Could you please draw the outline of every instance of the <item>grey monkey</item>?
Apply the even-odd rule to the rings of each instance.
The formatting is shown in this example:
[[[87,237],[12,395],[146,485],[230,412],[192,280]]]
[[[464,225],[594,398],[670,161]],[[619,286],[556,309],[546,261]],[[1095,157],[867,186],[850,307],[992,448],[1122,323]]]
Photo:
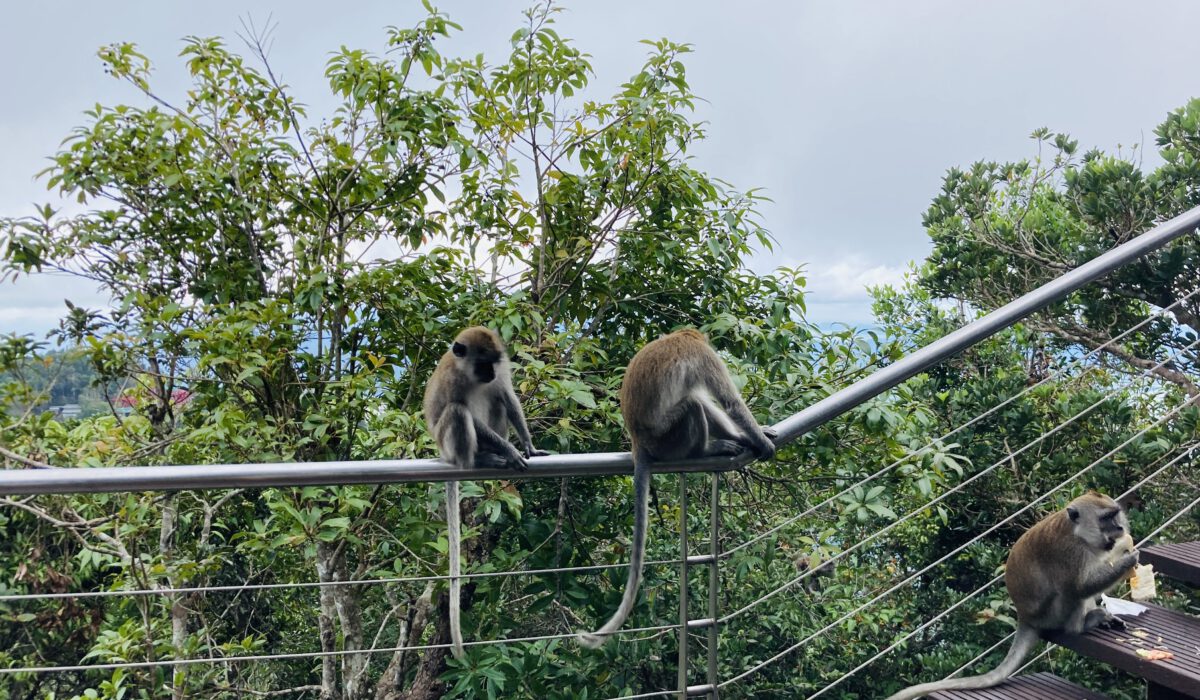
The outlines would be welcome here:
[[[442,459],[451,465],[465,469],[508,467],[523,470],[527,468],[526,458],[548,454],[534,448],[523,413],[512,386],[510,369],[503,342],[496,333],[484,327],[476,326],[462,330],[440,360],[426,387],[423,406],[426,423],[439,448]],[[461,561],[460,489],[457,480],[445,483],[450,584],[449,609],[452,652],[460,660],[464,655],[460,620],[461,576]],[[519,451],[506,439],[510,425],[516,431],[523,450]]]
[[[683,329],[648,343],[630,360],[620,391],[621,412],[632,443],[634,466],[634,526],[631,559],[626,585],[619,608],[603,626],[594,632],[580,634],[580,643],[591,648],[599,647],[620,628],[633,609],[640,584],[645,552],[651,462],[740,454],[750,450],[758,459],[770,459],[775,453],[774,430],[759,426],[740,396],[724,364],[702,334],[692,329]]]
[[[986,688],[999,684],[1013,674],[1039,641],[1042,632],[1059,630],[1079,634],[1103,625],[1124,625],[1096,603],[1097,597],[1128,575],[1139,559],[1139,554],[1130,544],[1127,515],[1113,499],[1093,491],[1074,499],[1064,509],[1041,520],[1023,534],[1013,546],[1006,564],[1005,583],[1017,612],[1018,625],[1014,641],[1004,660],[994,670],[981,675],[912,686],[891,696],[887,700],[910,700],[941,690]],[[1114,548],[1124,553],[1113,556]]]

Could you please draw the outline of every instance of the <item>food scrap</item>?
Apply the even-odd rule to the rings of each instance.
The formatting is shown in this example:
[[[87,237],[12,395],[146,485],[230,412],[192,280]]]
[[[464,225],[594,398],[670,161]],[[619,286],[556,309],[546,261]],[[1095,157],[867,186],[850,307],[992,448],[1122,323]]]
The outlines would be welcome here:
[[[1129,579],[1131,588],[1130,597],[1136,601],[1142,601],[1152,599],[1156,597],[1156,585],[1153,566],[1149,564],[1135,566],[1134,575]]]
[[[1174,658],[1174,654],[1171,652],[1158,649],[1138,649],[1137,652],[1138,656],[1151,661],[1169,660]]]

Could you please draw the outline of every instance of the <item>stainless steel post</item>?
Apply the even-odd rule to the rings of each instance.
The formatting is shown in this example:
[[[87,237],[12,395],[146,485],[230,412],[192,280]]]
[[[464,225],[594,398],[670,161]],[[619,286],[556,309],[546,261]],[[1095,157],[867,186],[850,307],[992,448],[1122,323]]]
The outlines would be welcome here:
[[[685,474],[679,474],[679,526],[680,548],[679,603],[678,674],[678,691],[680,700],[686,700],[688,683],[688,537],[687,516],[688,512],[687,479]]]
[[[711,482],[710,505],[710,552],[707,614],[710,622],[707,632],[708,641],[707,656],[707,682],[712,688],[710,696],[711,700],[718,700],[718,649],[719,631],[718,626],[720,543],[720,513],[719,488],[722,477],[720,473],[715,472],[710,475]]]

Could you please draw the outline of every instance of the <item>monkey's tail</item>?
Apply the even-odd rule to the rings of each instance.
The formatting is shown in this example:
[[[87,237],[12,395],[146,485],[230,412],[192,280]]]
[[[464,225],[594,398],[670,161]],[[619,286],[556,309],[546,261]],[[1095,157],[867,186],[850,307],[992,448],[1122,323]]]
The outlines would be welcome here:
[[[447,481],[445,484],[448,542],[449,574],[450,578],[449,595],[449,623],[452,646],[451,651],[456,659],[462,660],[465,656],[460,621],[461,575],[461,564],[460,559],[461,547],[460,500],[459,485],[457,481]]]
[[[598,648],[606,642],[609,635],[619,630],[632,611],[637,599],[645,556],[646,534],[649,512],[649,491],[651,476],[648,459],[644,454],[634,453],[634,519],[633,544],[627,582],[619,608],[603,626],[594,632],[580,633],[579,640],[582,645],[589,648]]]
[[[891,696],[886,700],[911,700],[937,691],[987,688],[997,685],[1007,679],[1017,670],[1024,659],[1030,654],[1040,641],[1040,633],[1035,629],[1025,624],[1019,624],[1013,644],[1003,661],[993,670],[985,674],[957,679],[952,679],[912,686]]]

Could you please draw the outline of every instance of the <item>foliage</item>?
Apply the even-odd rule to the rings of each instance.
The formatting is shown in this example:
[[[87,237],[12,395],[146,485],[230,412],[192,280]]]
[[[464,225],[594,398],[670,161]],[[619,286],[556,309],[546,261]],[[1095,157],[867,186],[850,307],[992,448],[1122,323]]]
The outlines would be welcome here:
[[[413,27],[387,29],[385,55],[342,47],[325,70],[337,110],[312,116],[271,71],[261,33],[248,37],[245,56],[214,38],[187,38],[181,55],[193,82],[183,96],[157,92],[148,59],[127,43],[100,49],[104,69],[134,89],[135,104],[94,107],[44,173],[51,188],[87,207],[3,220],[3,276],[54,270],[94,280],[117,301],[112,309],[70,308],[54,338],[86,359],[100,388],[120,383],[135,409],[63,424],[23,411],[44,388],[28,372],[45,364],[49,345],[23,336],[0,342],[0,443],[12,468],[383,459],[433,455],[418,407],[425,378],[459,327],[485,322],[503,335],[517,366],[515,381],[539,447],[568,453],[621,450],[617,371],[646,340],[685,324],[707,331],[761,422],[789,415],[962,324],[976,309],[1037,282],[1048,267],[1000,255],[1052,237],[1072,265],[1106,247],[1090,200],[1115,201],[1134,174],[1083,187],[1093,162],[954,171],[926,220],[936,248],[914,286],[875,290],[879,328],[824,331],[805,322],[803,269],[751,273],[746,256],[774,245],[754,210],[759,198],[697,169],[687,155],[706,132],[694,118],[683,44],[649,40],[645,65],[605,99],[593,85],[589,56],[555,31],[556,4],[530,8],[501,62],[442,56],[438,44],[459,26],[431,6]],[[140,662],[127,670],[7,675],[0,697],[245,697],[270,691],[341,699],[459,697],[596,698],[675,687],[678,567],[651,564],[631,628],[662,627],[589,652],[562,638],[469,647],[465,662],[449,660],[442,574],[447,562],[438,484],[0,498],[0,594],[170,589],[151,595],[0,602],[0,667]],[[1198,438],[1196,410],[1135,435],[1188,389],[1165,372],[1131,378],[1129,360],[1178,354],[1189,330],[1163,321],[1125,344],[1126,357],[1076,363],[1075,341],[1035,323],[1008,331],[801,438],[772,462],[721,477],[721,611],[720,677],[731,678],[803,640],[800,649],[734,685],[735,696],[788,697],[815,692],[994,575],[1020,529],[1085,485],[1117,493]],[[464,624],[468,640],[568,635],[607,617],[621,593],[632,514],[626,479],[515,480],[466,484],[467,572],[618,565],[593,571],[480,578],[466,586]],[[901,680],[950,670],[1004,635],[1012,615],[999,588],[971,607],[836,688],[833,697],[873,697]],[[1154,261],[1154,291],[1137,275],[1052,310],[1043,323],[1110,334],[1175,292],[1187,272],[1187,245]],[[674,477],[657,479],[649,559],[676,560],[681,519],[689,525],[693,555],[707,547],[709,477],[687,476],[685,510]],[[1178,141],[1173,186],[1143,191],[1123,236],[1189,200],[1187,109],[1162,134]],[[1134,526],[1146,530],[1176,511],[1195,479],[1176,470],[1148,489]],[[1112,450],[1087,476],[959,553],[954,550]],[[168,666],[171,661],[294,653],[284,660]],[[705,609],[708,580],[693,575],[690,609]],[[1015,237],[1008,247],[967,241],[996,230]],[[946,434],[1015,395],[989,418]],[[1086,408],[1089,417],[1050,431]],[[1041,384],[1052,369],[1076,368]]]
[[[951,168],[923,220],[935,247],[920,273],[921,283],[937,296],[964,300],[980,308],[994,308],[1136,236],[1155,224],[1200,203],[1200,170],[1197,147],[1200,130],[1200,99],[1172,113],[1155,131],[1162,165],[1145,174],[1135,159],[1136,153],[1111,155],[1095,149],[1079,156],[1077,141],[1041,128],[1032,134],[1040,149],[1036,159],[1007,163],[979,162],[966,169]],[[1200,295],[1195,295],[1200,269],[1200,240],[1192,233],[1133,264],[1122,267],[1034,320],[1033,327],[1050,335],[1058,347],[1102,348],[1109,358],[1137,372],[1148,371],[1195,394],[1196,333],[1200,325]],[[1168,314],[1118,342],[1113,337],[1141,320],[1151,308],[1171,309]],[[1170,362],[1158,368],[1156,362],[1170,358]]]
[[[326,76],[341,106],[325,119],[310,118],[266,62],[263,36],[249,37],[250,62],[217,39],[189,37],[182,52],[193,86],[179,99],[154,91],[149,60],[128,43],[100,50],[106,71],[141,92],[143,105],[95,106],[46,171],[48,185],[95,208],[69,216],[46,206],[39,217],[6,221],[5,258],[8,274],[53,270],[90,278],[119,301],[112,310],[72,309],[59,335],[85,352],[101,381],[134,378],[137,414],[90,419],[66,433],[31,420],[12,426],[5,442],[63,465],[359,459],[427,455],[432,451],[418,412],[423,381],[450,336],[463,324],[488,322],[506,338],[520,367],[516,382],[540,445],[565,452],[620,449],[614,373],[644,341],[680,325],[701,325],[737,363],[734,370],[764,421],[864,370],[884,352],[850,331],[825,335],[803,322],[802,272],[757,276],[743,266],[753,246],[772,245],[754,213],[755,193],[735,190],[691,166],[685,153],[702,136],[682,60],[690,48],[664,40],[647,43],[647,63],[608,100],[583,97],[592,75],[587,56],[553,30],[554,5],[530,9],[504,63],[442,57],[436,42],[458,26],[434,9],[411,29],[389,29],[386,56],[344,48],[329,60]],[[48,523],[66,524],[38,576],[63,577],[63,587],[147,588],[425,576],[445,571],[439,488],[418,486],[275,489],[207,494],[45,497],[13,510],[5,547],[22,546]],[[79,641],[97,662],[281,652],[437,644],[446,636],[441,586],[413,583],[235,594],[171,594],[89,607],[103,614]],[[448,663],[444,652],[357,654],[306,661],[129,671],[120,676],[67,674],[38,681],[59,692],[104,681],[145,694],[167,686],[174,697],[315,685],[329,698],[437,696],[574,697],[576,687],[602,694],[669,682],[670,637],[655,637],[594,655],[559,642],[474,648],[465,664]],[[479,571],[621,562],[630,521],[624,480],[603,484],[481,483],[469,522],[468,566]],[[568,633],[607,615],[624,579],[618,568],[609,574],[485,579],[468,588],[470,638]],[[673,571],[653,567],[637,626],[669,622]],[[6,664],[70,663],[81,654],[48,638],[15,643]],[[670,558],[671,544],[655,537],[653,557]],[[170,399],[181,387],[190,393],[185,407]],[[45,590],[22,577],[16,590]],[[679,518],[665,498],[661,519]]]

